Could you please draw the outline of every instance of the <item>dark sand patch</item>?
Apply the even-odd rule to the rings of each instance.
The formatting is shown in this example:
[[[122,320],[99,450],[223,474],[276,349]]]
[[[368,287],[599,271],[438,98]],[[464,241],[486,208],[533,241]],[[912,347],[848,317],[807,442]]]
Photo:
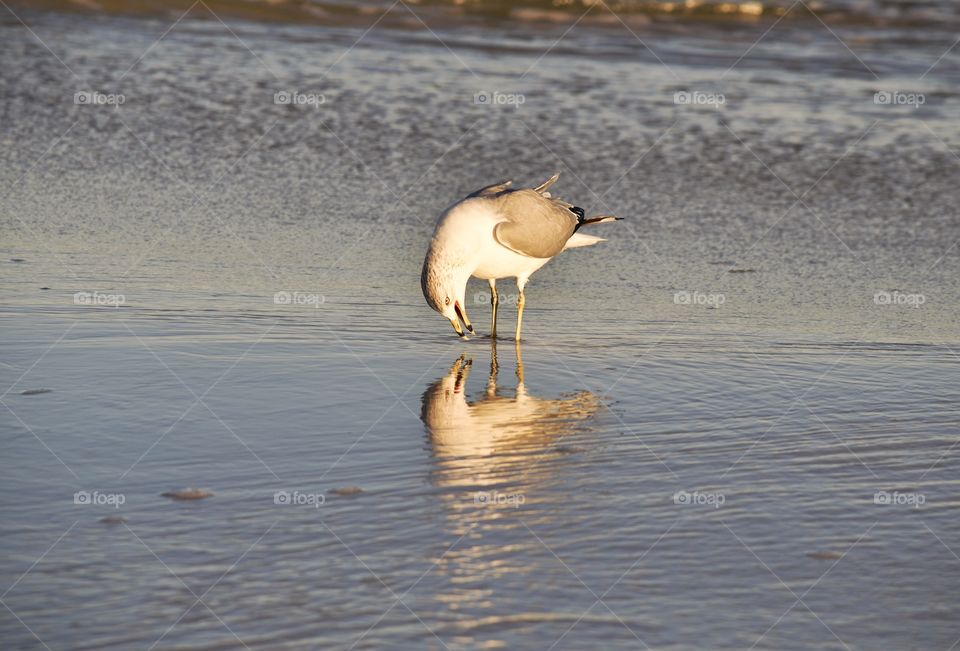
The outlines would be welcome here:
[[[205,499],[214,495],[212,492],[204,489],[192,488],[186,488],[184,489],[164,492],[160,495],[174,500],[185,501]]]

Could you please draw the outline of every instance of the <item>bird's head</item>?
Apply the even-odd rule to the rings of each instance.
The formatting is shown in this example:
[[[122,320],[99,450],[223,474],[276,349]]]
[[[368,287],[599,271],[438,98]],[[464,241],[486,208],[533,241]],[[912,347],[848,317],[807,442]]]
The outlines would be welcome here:
[[[421,286],[423,294],[428,305],[443,316],[448,319],[459,336],[466,336],[464,329],[471,334],[476,333],[467,316],[465,308],[465,294],[467,278],[462,274],[458,274],[455,267],[445,265],[437,261],[429,252],[423,266],[421,277]]]

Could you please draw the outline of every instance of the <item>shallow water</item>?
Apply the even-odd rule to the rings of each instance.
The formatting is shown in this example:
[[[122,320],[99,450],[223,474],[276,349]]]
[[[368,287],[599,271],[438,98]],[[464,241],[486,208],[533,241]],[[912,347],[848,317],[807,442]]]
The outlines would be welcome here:
[[[474,26],[437,32],[450,51],[425,30],[374,30],[339,61],[363,29],[228,23],[189,16],[152,48],[170,20],[19,12],[65,66],[12,18],[3,27],[1,188],[4,405],[0,633],[10,649],[584,648],[949,649],[960,637],[956,591],[960,578],[957,484],[958,272],[956,54],[925,72],[954,40],[949,33],[842,29],[862,64],[829,31],[789,24],[727,71],[767,27],[655,26],[642,33],[665,66],[624,29],[576,28],[538,61],[565,28],[491,34]],[[524,342],[458,339],[419,297],[418,272],[434,217],[452,200],[502,176],[533,184],[560,170],[557,195],[628,219],[603,228],[608,243],[562,255],[536,274],[529,286]],[[73,93],[96,89],[126,94],[119,109],[73,105]],[[877,105],[872,94],[887,87],[926,93],[921,107]],[[325,94],[320,108],[273,105],[273,93],[286,89]],[[675,91],[724,92],[721,108],[676,106]],[[525,94],[520,108],[474,105],[482,90]],[[470,318],[487,332],[486,286],[468,290]],[[210,498],[182,501],[160,496],[190,486],[211,491]],[[502,308],[501,332],[509,332],[514,310]],[[75,504],[75,492],[84,490],[96,504]]]

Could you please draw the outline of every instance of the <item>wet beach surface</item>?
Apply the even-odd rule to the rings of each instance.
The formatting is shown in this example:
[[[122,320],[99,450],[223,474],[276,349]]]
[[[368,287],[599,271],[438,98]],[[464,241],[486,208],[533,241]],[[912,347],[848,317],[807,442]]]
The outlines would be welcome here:
[[[3,471],[0,635],[10,649],[610,648],[949,649],[959,638],[958,410],[958,60],[950,31],[783,20],[754,47],[771,23],[610,25],[466,25],[411,29],[391,22],[361,38],[367,25],[295,26],[226,19],[229,29],[199,7],[164,35],[175,18],[21,11],[2,19],[0,182]],[[532,185],[560,170],[556,195],[627,219],[601,228],[608,243],[560,255],[530,281],[522,349],[481,336],[462,342],[423,303],[417,280],[432,222],[449,202],[501,177]],[[488,332],[485,283],[468,287],[469,314],[482,333]],[[124,94],[120,107],[74,104],[75,93]],[[875,103],[875,92],[922,93],[923,105]],[[277,105],[273,95],[292,91],[323,98],[322,104]],[[723,104],[675,104],[675,93],[723,94]],[[523,96],[522,106],[475,104],[477,93]],[[501,332],[510,332],[514,309],[501,308]]]

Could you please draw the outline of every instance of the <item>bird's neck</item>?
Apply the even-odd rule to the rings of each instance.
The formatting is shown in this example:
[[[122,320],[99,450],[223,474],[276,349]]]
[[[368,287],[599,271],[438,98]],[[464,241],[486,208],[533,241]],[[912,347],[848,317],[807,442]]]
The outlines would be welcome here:
[[[450,251],[445,251],[441,254],[431,250],[423,270],[424,281],[441,283],[446,280],[452,280],[455,287],[462,291],[474,268],[467,263],[464,258],[456,256],[449,256]]]
[[[476,267],[476,242],[462,237],[450,237],[448,233],[438,233],[431,244],[427,259],[427,266],[439,276],[452,277],[456,280],[465,282]]]

